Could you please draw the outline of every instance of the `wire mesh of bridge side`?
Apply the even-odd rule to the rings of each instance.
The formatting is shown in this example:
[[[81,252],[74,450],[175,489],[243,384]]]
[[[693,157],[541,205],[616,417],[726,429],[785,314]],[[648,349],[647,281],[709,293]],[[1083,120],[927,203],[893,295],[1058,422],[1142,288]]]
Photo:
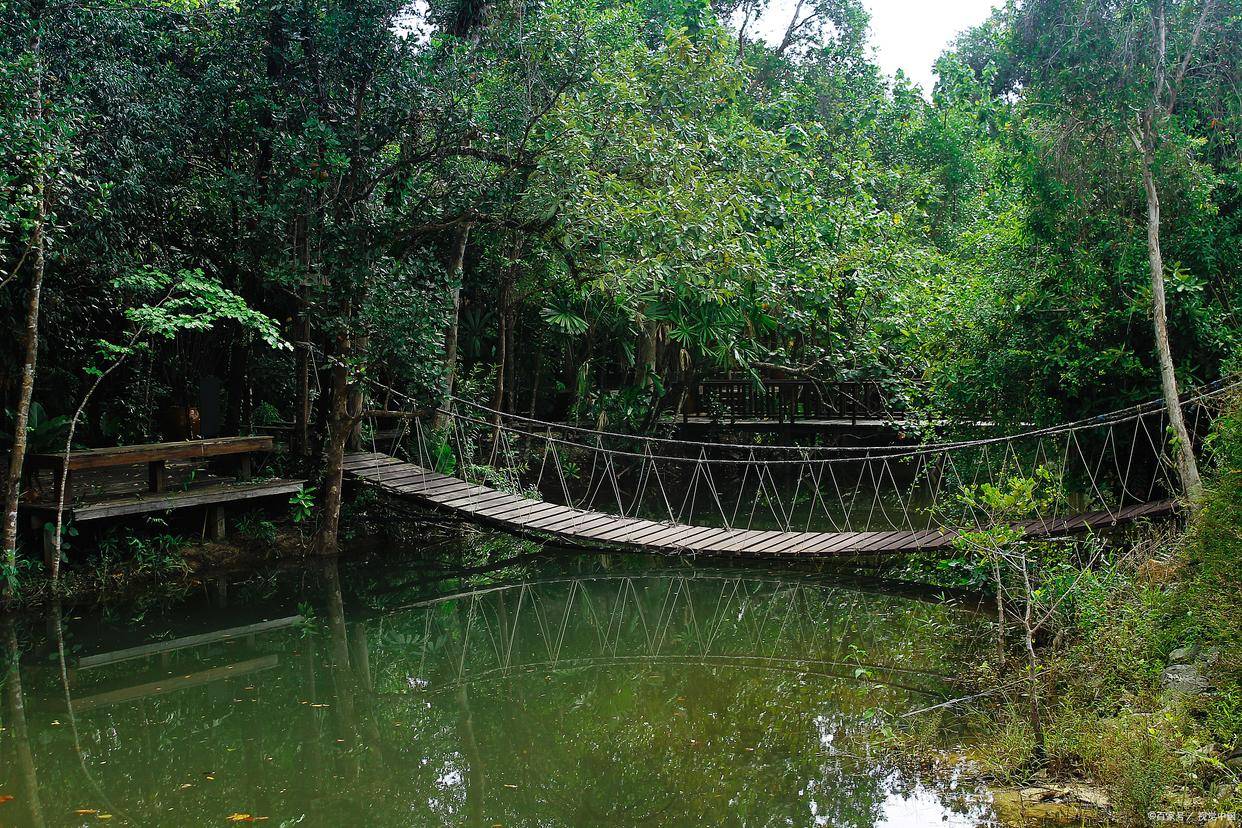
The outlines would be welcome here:
[[[1167,412],[1162,402],[1147,403],[1078,422],[974,440],[902,446],[804,446],[709,443],[621,433],[556,424],[499,411],[456,397],[436,415],[437,425],[415,416],[405,417],[394,440],[420,468],[437,471],[481,487],[620,518],[639,518],[692,527],[800,532],[919,531],[949,527],[964,531],[994,523],[995,513],[962,494],[989,485],[1002,489],[1018,478],[1039,480],[1036,520],[1051,528],[1075,529],[1075,520],[1088,513],[1115,522],[1144,512],[1142,505],[1171,501],[1179,490],[1166,434]],[[1239,381],[1187,396],[1182,406],[1196,440],[1201,442],[1226,395],[1242,386]]]

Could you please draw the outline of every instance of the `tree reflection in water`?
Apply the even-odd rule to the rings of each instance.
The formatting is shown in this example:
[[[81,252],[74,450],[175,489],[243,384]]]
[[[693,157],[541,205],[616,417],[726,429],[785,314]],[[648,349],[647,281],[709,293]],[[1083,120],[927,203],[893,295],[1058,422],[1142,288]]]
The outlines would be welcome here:
[[[304,825],[870,825],[911,806],[972,826],[981,814],[958,815],[869,754],[875,710],[893,714],[933,703],[987,637],[987,620],[952,605],[863,589],[788,571],[691,569],[618,571],[588,566],[505,573],[415,591],[374,587],[381,580],[365,569],[342,573],[329,559],[298,593],[233,585],[229,605],[198,614],[183,609],[119,632],[71,621],[43,642],[31,633],[23,669],[9,673],[1,793],[14,795],[0,821],[36,825],[79,824],[75,809],[112,811],[137,824],[214,824],[235,813],[269,817],[274,825],[306,815]],[[19,632],[6,626],[9,653],[17,652]],[[65,672],[56,665],[61,652],[71,653]]]

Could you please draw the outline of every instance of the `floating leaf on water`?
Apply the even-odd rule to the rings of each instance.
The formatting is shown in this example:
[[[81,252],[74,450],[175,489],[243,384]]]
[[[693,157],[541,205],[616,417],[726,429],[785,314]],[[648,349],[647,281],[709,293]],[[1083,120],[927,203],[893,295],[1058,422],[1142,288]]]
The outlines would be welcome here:
[[[4,804],[10,802],[14,800],[14,796],[10,795],[0,795],[0,804]]]
[[[84,808],[82,809],[76,809],[74,813],[77,815],[95,815],[99,814],[99,809],[90,809]]]

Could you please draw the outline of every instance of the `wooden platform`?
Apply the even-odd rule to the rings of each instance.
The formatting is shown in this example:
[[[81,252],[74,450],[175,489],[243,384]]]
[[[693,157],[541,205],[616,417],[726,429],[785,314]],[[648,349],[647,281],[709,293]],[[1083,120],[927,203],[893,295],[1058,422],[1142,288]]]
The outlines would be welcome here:
[[[465,518],[522,535],[549,536],[576,546],[613,546],[670,554],[776,558],[815,558],[867,556],[940,549],[951,545],[958,533],[953,529],[853,532],[791,532],[711,528],[617,516],[571,508],[474,485],[382,454],[357,453],[346,456],[346,474],[389,492]],[[1050,536],[1099,529],[1142,518],[1169,514],[1175,507],[1173,500],[1134,505],[1113,516],[1105,512],[1089,512],[1057,520],[1033,522],[1024,526],[1030,536]]]
[[[305,481],[291,479],[239,480],[234,476],[203,471],[195,462],[167,464],[167,481],[161,492],[150,491],[147,471],[140,467],[127,467],[78,472],[75,476],[75,498],[65,506],[66,517],[81,522],[200,506],[223,504],[265,497],[291,494],[301,488]],[[54,486],[49,474],[35,479],[36,486],[21,503],[21,511],[37,516],[54,513],[56,506]]]

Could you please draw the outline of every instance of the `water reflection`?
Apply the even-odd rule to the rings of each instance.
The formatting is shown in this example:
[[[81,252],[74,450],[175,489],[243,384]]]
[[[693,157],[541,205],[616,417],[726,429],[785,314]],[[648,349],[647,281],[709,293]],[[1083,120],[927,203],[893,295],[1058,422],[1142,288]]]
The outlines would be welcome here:
[[[955,606],[843,585],[796,572],[692,569],[617,571],[609,559],[550,565],[428,587],[364,568],[342,572],[331,559],[315,565],[313,577],[217,585],[207,601],[119,626],[52,613],[47,624],[5,622],[9,670],[0,793],[15,797],[0,808],[0,824],[70,825],[103,815],[132,824],[217,824],[234,815],[270,818],[272,824],[332,825],[610,826],[926,824],[977,825],[985,814],[973,805],[949,806],[869,755],[874,711],[900,712],[935,702],[987,632],[981,619]]]

